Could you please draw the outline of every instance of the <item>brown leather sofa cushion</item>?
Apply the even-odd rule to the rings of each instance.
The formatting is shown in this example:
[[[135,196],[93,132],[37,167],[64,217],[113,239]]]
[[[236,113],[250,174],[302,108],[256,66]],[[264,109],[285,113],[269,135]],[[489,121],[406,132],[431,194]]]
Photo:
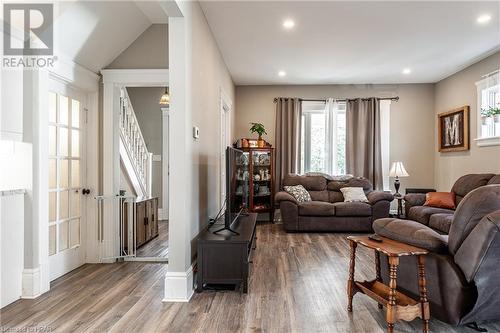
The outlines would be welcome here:
[[[457,207],[465,195],[466,195],[471,191],[481,186],[487,185],[488,181],[495,175],[493,174],[468,174],[459,178],[454,184],[451,190],[453,192],[456,194],[456,203]]]
[[[304,202],[299,205],[299,215],[304,216],[335,216],[335,208],[334,204],[326,202],[318,201],[311,201],[309,202]]]
[[[455,194],[452,192],[430,192],[426,194],[426,201],[423,206],[428,206],[432,207],[450,209],[455,209]]]
[[[326,190],[327,181],[324,177],[318,176],[302,176],[294,174],[290,174],[285,177],[283,182],[283,186],[289,186],[302,185],[308,191],[321,191]]]
[[[496,184],[500,184],[500,175],[496,175],[494,176],[488,181],[488,185]]]
[[[350,179],[346,181],[332,181],[328,182],[328,186],[327,187],[329,191],[335,191],[340,192],[340,188],[347,187],[362,187],[365,193],[372,191],[372,186],[371,182],[367,179],[362,177],[356,177]]]
[[[455,212],[452,210],[432,207],[426,206],[413,206],[415,207],[411,207],[408,213],[407,219],[416,221],[421,223],[428,226],[431,215],[441,213],[452,214]]]
[[[369,204],[360,202],[338,202],[333,204],[335,207],[335,215],[338,216],[371,216],[372,212],[371,206]]]
[[[373,224],[373,229],[378,235],[418,247],[423,248],[435,253],[447,253],[447,241],[446,236],[441,235],[432,229],[417,222],[408,220],[403,220],[392,218],[377,219]]]
[[[455,211],[454,220],[450,227],[449,236],[449,248],[451,253],[455,254],[464,240],[470,233],[483,217],[497,210],[500,210],[500,185],[487,185],[478,188],[468,193],[464,198]]]
[[[322,191],[308,191],[311,197],[312,201],[318,201],[329,202],[329,195],[328,191],[324,190]]]
[[[429,227],[430,227],[443,233],[448,234],[453,220],[453,214],[445,214],[442,213],[438,214],[432,214],[429,220]]]

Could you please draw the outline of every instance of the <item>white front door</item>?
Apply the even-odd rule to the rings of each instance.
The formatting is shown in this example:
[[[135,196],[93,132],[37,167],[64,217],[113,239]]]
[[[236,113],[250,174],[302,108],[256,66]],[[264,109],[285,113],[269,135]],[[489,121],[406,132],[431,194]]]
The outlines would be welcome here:
[[[86,207],[85,202],[86,195],[85,182],[86,178],[85,147],[85,95],[59,82],[51,81],[49,96],[49,194],[49,255],[50,277],[51,281],[69,272],[85,263],[85,238],[86,222],[85,217]]]

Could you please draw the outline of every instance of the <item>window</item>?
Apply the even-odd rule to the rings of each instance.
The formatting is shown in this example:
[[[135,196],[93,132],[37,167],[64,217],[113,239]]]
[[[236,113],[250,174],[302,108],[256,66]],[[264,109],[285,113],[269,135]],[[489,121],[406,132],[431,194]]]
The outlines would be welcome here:
[[[302,115],[300,167],[300,173],[315,172],[324,172],[330,174],[345,174],[345,152],[346,130],[346,106],[345,102],[338,102],[330,98],[327,102],[318,101],[302,101]]]
[[[476,83],[478,90],[478,104],[480,107],[477,113],[478,115],[477,142],[479,146],[500,145],[500,74],[498,71],[489,75],[484,79]]]
[[[339,175],[347,173],[346,166],[346,105],[345,101],[338,101],[330,99],[325,102],[317,101],[302,101],[302,121],[300,151],[300,168],[299,172],[303,174],[309,172],[323,172],[332,175]],[[390,190],[389,174],[390,162],[390,110],[391,100],[380,100],[381,130],[381,147],[383,178],[383,184],[384,190]]]

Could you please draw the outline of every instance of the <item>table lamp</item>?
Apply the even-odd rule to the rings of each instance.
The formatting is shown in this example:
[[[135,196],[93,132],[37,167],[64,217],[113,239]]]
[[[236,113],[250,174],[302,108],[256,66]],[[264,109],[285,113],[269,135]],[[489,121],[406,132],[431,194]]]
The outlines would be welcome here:
[[[400,184],[399,177],[409,177],[409,175],[406,170],[402,162],[400,161],[396,161],[398,162],[393,162],[390,170],[389,175],[391,177],[395,177],[394,188],[395,186],[396,191],[395,196],[399,196],[401,195],[399,192]]]

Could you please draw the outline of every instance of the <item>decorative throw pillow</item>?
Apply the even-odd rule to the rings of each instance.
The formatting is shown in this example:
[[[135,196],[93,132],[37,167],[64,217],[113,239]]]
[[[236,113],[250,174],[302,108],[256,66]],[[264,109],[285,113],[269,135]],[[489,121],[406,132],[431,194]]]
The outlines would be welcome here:
[[[369,202],[364,192],[362,187],[344,187],[339,189],[342,193],[344,197],[344,202]]]
[[[298,203],[302,203],[311,201],[311,199],[310,195],[306,189],[301,185],[298,185],[294,186],[284,186],[284,190],[291,195],[296,199]]]
[[[429,206],[438,208],[451,209],[455,209],[455,194],[452,192],[428,192],[426,195],[426,201],[423,206]]]

